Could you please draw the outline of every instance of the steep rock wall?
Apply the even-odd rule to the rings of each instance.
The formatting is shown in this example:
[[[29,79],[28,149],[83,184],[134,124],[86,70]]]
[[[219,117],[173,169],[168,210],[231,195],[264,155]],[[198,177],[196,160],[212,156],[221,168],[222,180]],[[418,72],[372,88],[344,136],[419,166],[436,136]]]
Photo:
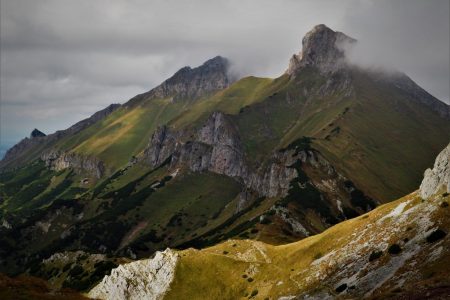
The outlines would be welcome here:
[[[424,174],[424,178],[420,186],[420,194],[422,198],[426,199],[433,195],[437,193],[442,189],[445,189],[447,193],[450,193],[450,143],[437,157],[435,161],[433,169],[427,169]]]
[[[144,299],[153,300],[162,299],[164,295],[169,288],[174,276],[177,263],[179,258],[179,254],[167,248],[165,251],[156,253],[153,259],[140,260],[127,264],[122,265],[112,270],[110,275],[104,277],[102,281],[89,292],[88,296],[95,299],[116,300],[122,299],[137,300]]]

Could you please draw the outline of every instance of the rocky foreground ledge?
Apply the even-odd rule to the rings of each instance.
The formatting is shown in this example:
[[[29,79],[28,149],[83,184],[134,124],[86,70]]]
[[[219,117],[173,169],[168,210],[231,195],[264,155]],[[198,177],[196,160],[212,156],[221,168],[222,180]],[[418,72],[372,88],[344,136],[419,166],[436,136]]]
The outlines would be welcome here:
[[[88,293],[89,298],[100,299],[161,299],[169,287],[174,277],[174,272],[179,256],[175,251],[168,249],[162,252],[157,252],[153,259],[145,259],[122,265],[112,270],[110,275],[104,277],[103,280]]]

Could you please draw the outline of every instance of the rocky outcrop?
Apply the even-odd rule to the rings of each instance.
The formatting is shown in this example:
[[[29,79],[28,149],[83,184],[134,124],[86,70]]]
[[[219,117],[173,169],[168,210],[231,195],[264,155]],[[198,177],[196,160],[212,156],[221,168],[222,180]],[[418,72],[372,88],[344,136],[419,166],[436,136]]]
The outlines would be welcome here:
[[[186,166],[193,171],[210,171],[232,177],[236,177],[245,178],[248,172],[245,163],[243,150],[238,132],[234,125],[227,115],[220,112],[215,112],[210,116],[206,122],[196,133],[192,134],[192,139],[190,132],[178,132],[174,133],[165,126],[158,128],[153,135],[147,148],[144,152],[145,160],[154,166],[158,166],[170,157],[171,159],[170,164],[172,168],[178,165],[182,165]]]
[[[177,253],[169,249],[162,252],[156,252],[155,257],[151,259],[142,260],[122,265],[112,270],[110,276],[105,276],[99,284],[89,291],[88,296],[91,298],[113,300],[125,299],[134,300],[147,299],[151,300],[162,299],[169,288],[175,274],[175,270],[179,257]]]
[[[41,157],[47,167],[53,170],[58,171],[69,168],[72,168],[77,174],[89,173],[98,178],[102,177],[105,171],[105,167],[102,161],[94,157],[90,157],[77,154],[72,152],[67,152],[54,150],[50,150],[52,151],[45,152]]]
[[[174,101],[196,99],[227,87],[233,82],[228,72],[229,66],[229,62],[227,59],[220,56],[216,56],[202,64],[201,66],[194,68],[188,67],[184,67],[178,71],[171,77],[158,86],[146,93],[138,95],[130,100],[126,105],[128,106],[136,104],[146,99],[159,98],[170,98]]]
[[[302,51],[298,54],[294,55],[291,59],[286,73],[293,76],[298,70],[308,66],[316,67],[321,73],[328,74],[337,71],[345,65],[345,54],[343,49],[343,45],[348,44],[352,44],[356,42],[356,40],[340,32],[336,32],[324,25],[322,24],[316,26],[303,37],[302,44]]]
[[[30,139],[33,138],[38,137],[42,137],[46,136],[46,134],[35,128],[31,133],[30,135]]]
[[[448,193],[450,193],[450,143],[437,157],[435,161],[433,169],[427,169],[424,174],[424,178],[420,186],[420,194],[422,198],[426,199],[439,192],[444,189]]]

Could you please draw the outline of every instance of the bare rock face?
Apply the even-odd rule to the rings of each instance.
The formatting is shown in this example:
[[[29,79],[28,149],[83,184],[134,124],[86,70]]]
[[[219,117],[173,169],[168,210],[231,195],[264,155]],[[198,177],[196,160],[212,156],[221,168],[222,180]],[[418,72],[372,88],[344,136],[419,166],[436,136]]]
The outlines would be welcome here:
[[[450,143],[437,157],[435,161],[433,169],[427,169],[424,174],[424,178],[420,186],[420,194],[422,198],[426,199],[437,193],[442,189],[443,189],[450,194]]]
[[[140,260],[127,264],[122,265],[112,270],[110,275],[104,277],[102,281],[89,292],[88,297],[96,299],[115,300],[124,299],[135,300],[146,299],[153,300],[162,299],[169,288],[175,274],[175,269],[180,256],[177,253],[167,248],[165,251],[161,252],[158,251],[153,259]]]
[[[170,98],[174,101],[194,99],[204,96],[227,87],[233,82],[228,73],[229,65],[228,60],[220,56],[216,56],[198,67],[194,68],[188,67],[184,67],[178,71],[171,77],[158,86],[146,93],[138,95],[130,100],[126,105],[132,105],[146,99],[159,98]]]
[[[191,137],[189,132],[172,132],[165,126],[158,128],[152,136],[148,146],[144,152],[144,159],[153,166],[157,166],[163,163],[170,157],[170,167],[186,166],[193,171],[209,171],[233,177],[238,177],[242,178],[246,177],[247,173],[243,150],[238,132],[228,116],[220,112],[216,112],[211,115],[203,126]]]
[[[157,128],[153,134],[150,140],[149,145],[144,151],[144,155],[147,161],[153,166],[157,166],[161,164],[170,157],[175,150],[175,148],[177,145],[177,136],[171,132],[167,126],[164,125]]]
[[[291,75],[295,74],[298,70],[304,67],[310,66],[318,68],[320,72],[325,74],[334,72],[340,69],[345,63],[345,56],[342,47],[343,43],[352,44],[356,42],[356,40],[340,32],[336,32],[324,25],[322,24],[316,26],[306,34],[302,41],[302,51],[298,54],[293,56],[290,61],[289,66],[286,72],[287,74]]]
[[[46,134],[35,128],[31,133],[30,136],[30,138],[41,137],[47,136],[46,135]]]
[[[268,166],[255,171],[251,175],[248,180],[245,181],[248,187],[259,192],[263,196],[269,197],[286,196],[289,189],[291,180],[298,176],[297,171],[291,167],[297,159],[290,151],[287,152],[275,152],[272,157]]]
[[[41,157],[47,167],[53,170],[58,171],[65,169],[70,168],[74,169],[77,173],[81,174],[86,172],[91,174],[97,178],[102,177],[105,171],[104,163],[98,159],[94,157],[89,157],[81,155],[75,153],[71,153],[62,151],[51,150],[43,154]]]

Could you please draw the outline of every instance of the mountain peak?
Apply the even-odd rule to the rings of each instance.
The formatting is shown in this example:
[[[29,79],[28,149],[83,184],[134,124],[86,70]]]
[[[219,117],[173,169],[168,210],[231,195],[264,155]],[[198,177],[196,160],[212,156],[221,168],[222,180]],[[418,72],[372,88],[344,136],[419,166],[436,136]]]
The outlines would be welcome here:
[[[215,67],[223,69],[225,71],[228,69],[229,63],[228,59],[219,55],[204,62],[200,67]]]
[[[299,69],[306,66],[311,66],[316,67],[323,73],[328,73],[333,72],[341,68],[344,63],[345,56],[342,47],[348,44],[352,44],[357,41],[341,32],[335,31],[323,24],[315,25],[302,39],[302,49],[300,53],[293,56],[290,61],[289,66],[286,73],[290,75],[294,74]]]
[[[193,68],[186,66],[180,69],[171,77],[166,80],[158,86],[146,93],[137,96],[129,101],[129,105],[140,101],[143,99],[162,98],[170,98],[174,101],[185,100],[190,100],[205,96],[214,92],[228,87],[233,81],[229,76],[229,60],[221,56],[215,56],[197,67]]]
[[[30,136],[30,138],[42,137],[46,136],[46,134],[35,128],[31,133]]]

